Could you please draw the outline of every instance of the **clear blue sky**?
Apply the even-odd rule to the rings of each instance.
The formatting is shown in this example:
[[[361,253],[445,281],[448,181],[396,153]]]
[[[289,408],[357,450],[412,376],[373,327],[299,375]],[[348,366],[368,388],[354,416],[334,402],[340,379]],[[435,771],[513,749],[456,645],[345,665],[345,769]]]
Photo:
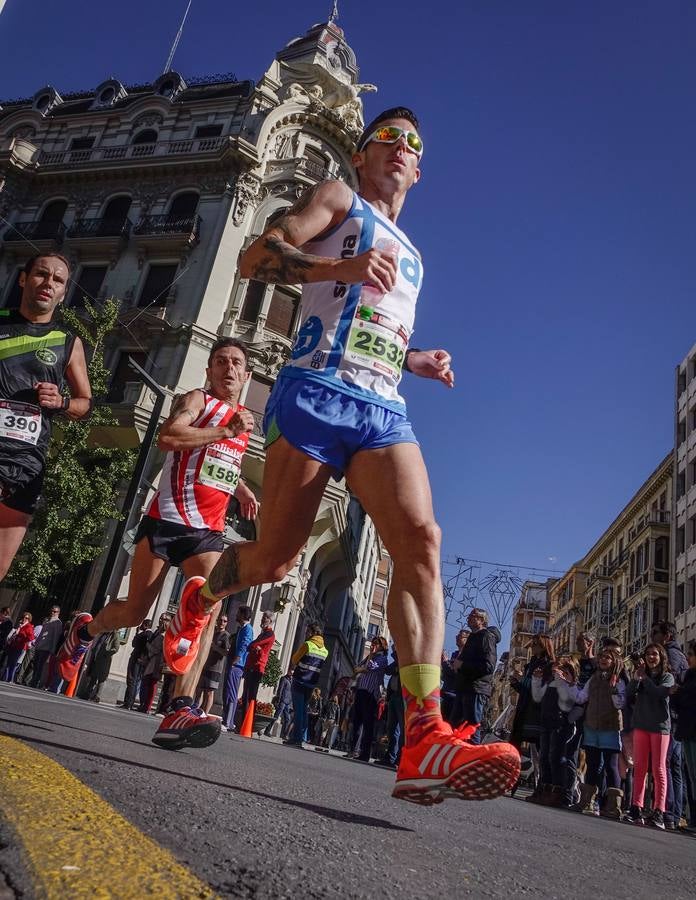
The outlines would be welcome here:
[[[412,191],[400,223],[424,254],[425,274],[414,344],[447,347],[456,359],[457,387],[452,391],[406,376],[405,391],[430,469],[445,554],[563,569],[582,556],[673,444],[673,368],[696,340],[696,216],[694,164],[696,157],[696,4],[683,0],[464,0],[460,3],[341,0],[339,21],[359,59],[362,80],[377,83],[380,93],[366,96],[367,115],[401,102],[413,107],[421,117],[425,149],[422,182]],[[0,97],[28,96],[47,82],[62,91],[92,88],[110,74],[130,83],[153,80],[162,70],[186,0],[122,0],[107,14],[104,3],[65,0],[47,15],[44,0],[8,0],[0,18]],[[281,46],[330,14],[331,0],[250,4],[195,0],[174,65],[184,76],[233,70],[241,78],[258,79]]]

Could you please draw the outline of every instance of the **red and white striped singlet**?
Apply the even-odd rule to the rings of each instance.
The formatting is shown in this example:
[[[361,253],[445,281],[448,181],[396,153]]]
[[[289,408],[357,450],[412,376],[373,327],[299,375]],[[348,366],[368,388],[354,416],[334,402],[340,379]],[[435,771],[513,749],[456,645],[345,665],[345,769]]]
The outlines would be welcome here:
[[[223,532],[225,525],[225,516],[230,496],[236,489],[241,471],[242,457],[248,446],[249,433],[245,432],[234,438],[220,440],[201,448],[167,453],[161,475],[158,489],[146,513],[150,517],[191,527]],[[232,407],[204,391],[205,407],[200,416],[192,423],[192,427],[204,428],[226,425],[242,406]]]

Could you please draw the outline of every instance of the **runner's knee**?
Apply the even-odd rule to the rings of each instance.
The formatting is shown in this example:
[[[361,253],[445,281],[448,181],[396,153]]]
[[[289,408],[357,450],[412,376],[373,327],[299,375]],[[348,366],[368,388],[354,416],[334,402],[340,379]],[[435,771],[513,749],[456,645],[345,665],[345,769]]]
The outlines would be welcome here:
[[[412,523],[404,527],[403,538],[396,552],[392,554],[395,564],[404,564],[410,567],[417,567],[427,566],[439,574],[441,537],[441,529],[433,519],[419,523]]]
[[[264,572],[263,582],[278,582],[283,580],[293,568],[297,561],[297,556],[288,561],[277,562],[272,559],[267,562]]]

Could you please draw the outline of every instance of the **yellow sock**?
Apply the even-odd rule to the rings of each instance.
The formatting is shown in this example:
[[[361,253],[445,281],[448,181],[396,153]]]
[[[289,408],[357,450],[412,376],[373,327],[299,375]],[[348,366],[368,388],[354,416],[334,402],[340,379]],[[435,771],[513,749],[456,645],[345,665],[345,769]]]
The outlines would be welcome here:
[[[209,601],[205,606],[210,607],[219,602],[221,598],[218,598],[212,591],[209,585],[208,579],[200,589],[200,594],[205,600]]]
[[[399,671],[405,708],[405,734],[407,746],[417,742],[422,735],[441,722],[440,697],[441,668],[437,665],[423,664],[417,664],[403,667]]]
[[[423,664],[416,664],[400,668],[399,672],[402,686],[412,696],[421,703],[435,691],[439,691],[441,679],[441,667],[437,665]]]

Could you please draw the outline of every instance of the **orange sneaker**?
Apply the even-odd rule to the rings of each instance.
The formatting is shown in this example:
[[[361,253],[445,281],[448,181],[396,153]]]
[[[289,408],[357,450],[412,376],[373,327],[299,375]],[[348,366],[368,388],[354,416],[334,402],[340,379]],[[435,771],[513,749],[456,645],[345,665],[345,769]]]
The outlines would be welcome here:
[[[72,681],[78,673],[82,664],[83,658],[92,641],[80,637],[80,630],[94,619],[91,614],[84,612],[75,616],[65,640],[56,655],[57,668],[62,679],[68,682]]]
[[[183,675],[188,671],[197,655],[201,635],[210,619],[210,612],[206,612],[199,590],[207,580],[200,576],[194,576],[185,583],[178,610],[173,617],[165,634],[163,645],[164,658],[169,669],[177,675]]]
[[[520,772],[520,757],[517,749],[508,743],[471,744],[465,740],[475,732],[476,726],[466,725],[454,730],[444,721],[440,726],[427,733],[415,745],[403,747],[392,797],[427,806],[439,803],[449,797],[467,800],[488,800],[501,796],[516,783]]]

